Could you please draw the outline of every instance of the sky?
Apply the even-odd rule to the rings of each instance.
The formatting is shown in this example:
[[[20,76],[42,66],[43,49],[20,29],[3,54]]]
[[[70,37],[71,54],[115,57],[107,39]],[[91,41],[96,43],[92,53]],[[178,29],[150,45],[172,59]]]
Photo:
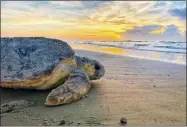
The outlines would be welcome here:
[[[181,41],[186,41],[186,1],[1,1],[1,37],[30,36],[37,36],[50,37],[62,39],[67,40],[100,41],[104,41],[137,40],[158,40]]]

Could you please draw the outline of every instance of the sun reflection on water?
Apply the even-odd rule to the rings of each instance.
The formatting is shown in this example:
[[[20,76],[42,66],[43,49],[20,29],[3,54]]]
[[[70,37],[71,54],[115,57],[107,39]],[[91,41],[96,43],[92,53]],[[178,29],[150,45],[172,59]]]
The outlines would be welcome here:
[[[88,50],[102,52],[112,54],[120,55],[124,55],[125,51],[124,53],[124,49],[119,48],[111,47],[98,46],[86,44],[82,45],[84,44],[72,44],[72,46],[71,44],[72,48],[77,49]]]
[[[148,51],[142,50],[126,49],[125,49],[114,47],[101,46],[85,44],[70,44],[74,50],[75,49],[87,50],[101,52],[112,54],[126,56],[139,58],[155,60],[168,62],[182,64],[186,64],[186,55],[184,54],[171,53],[163,52]]]

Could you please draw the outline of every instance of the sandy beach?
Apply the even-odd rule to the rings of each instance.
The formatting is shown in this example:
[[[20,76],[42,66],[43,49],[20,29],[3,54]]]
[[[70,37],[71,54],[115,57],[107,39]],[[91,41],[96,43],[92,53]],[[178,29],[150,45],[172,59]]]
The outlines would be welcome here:
[[[49,125],[58,126],[62,120],[66,121],[65,125],[77,126],[78,125],[82,126],[87,125],[91,126],[94,125],[120,125],[120,121],[121,117],[125,117],[127,120],[127,125],[141,126],[142,125],[178,125],[182,126],[186,125],[186,65],[175,64],[149,60],[114,55],[90,51],[76,50],[77,55],[89,57],[100,61],[105,67],[106,72],[104,77],[96,81],[92,81],[92,88],[86,97],[74,103],[55,107],[46,107],[44,104],[46,97],[50,91],[20,90],[1,88],[1,104],[10,103],[8,102],[23,100],[31,102],[33,103],[26,107],[7,112],[1,113],[1,125],[11,126],[14,125],[20,126],[29,125],[36,126]]]

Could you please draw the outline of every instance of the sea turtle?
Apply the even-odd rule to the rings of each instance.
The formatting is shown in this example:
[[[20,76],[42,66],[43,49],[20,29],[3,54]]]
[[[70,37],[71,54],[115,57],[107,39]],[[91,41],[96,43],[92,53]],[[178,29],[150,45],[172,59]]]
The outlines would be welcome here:
[[[52,106],[70,103],[79,100],[83,96],[85,96],[90,89],[91,85],[90,80],[95,80],[99,79],[103,76],[105,72],[104,67],[99,61],[93,60],[89,58],[76,56],[74,51],[66,42],[56,39],[41,37],[13,37],[11,38],[5,37],[1,39],[1,82],[0,87],[11,88],[15,88],[44,90],[53,89],[48,95],[45,102],[45,105]]]

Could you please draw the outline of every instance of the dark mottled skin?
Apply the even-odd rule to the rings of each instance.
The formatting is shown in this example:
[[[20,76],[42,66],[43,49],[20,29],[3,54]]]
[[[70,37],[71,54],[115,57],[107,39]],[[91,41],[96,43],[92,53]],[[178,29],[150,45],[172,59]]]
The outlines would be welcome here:
[[[64,58],[66,58],[70,57],[74,55],[74,52],[70,46],[65,42],[56,39],[52,39],[40,37],[17,37],[13,38],[1,38],[1,80],[4,81],[14,80],[17,81],[24,80],[30,78],[35,77],[43,73],[47,73],[51,71],[54,67],[60,61]]]
[[[87,75],[83,70],[79,69],[75,69],[70,75],[68,79],[64,84],[59,86],[51,91],[46,100],[45,104],[49,106],[53,106],[61,104],[65,104],[73,102],[79,100],[82,96],[86,95],[89,90],[90,90],[91,86],[90,80],[89,79]]]

